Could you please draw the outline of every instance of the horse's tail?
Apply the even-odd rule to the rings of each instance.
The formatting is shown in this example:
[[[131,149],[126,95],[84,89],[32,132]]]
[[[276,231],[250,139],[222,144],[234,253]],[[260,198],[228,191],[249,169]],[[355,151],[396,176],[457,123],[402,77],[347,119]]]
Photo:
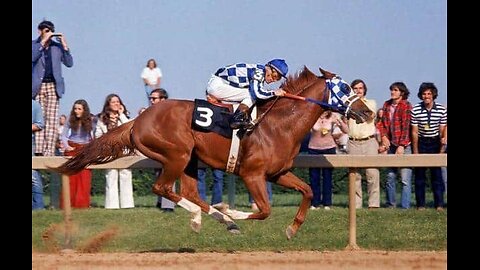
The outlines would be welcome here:
[[[131,138],[131,131],[134,123],[134,119],[117,127],[109,131],[105,134],[98,138],[93,140],[87,144],[79,151],[77,155],[70,159],[60,166],[56,168],[50,168],[58,173],[70,175],[77,173],[86,167],[93,164],[104,164],[124,156],[130,155],[134,153],[135,146]]]

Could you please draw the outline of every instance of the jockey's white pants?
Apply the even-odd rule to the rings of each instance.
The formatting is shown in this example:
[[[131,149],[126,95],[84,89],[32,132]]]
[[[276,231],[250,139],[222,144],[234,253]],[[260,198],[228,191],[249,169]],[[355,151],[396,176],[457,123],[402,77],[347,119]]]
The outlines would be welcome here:
[[[110,169],[106,171],[105,202],[105,209],[134,208],[133,186],[132,179],[132,173],[130,169]],[[118,188],[120,183],[120,189]]]
[[[207,85],[207,93],[222,101],[233,102],[240,102],[244,104],[250,108],[252,106],[253,102],[250,95],[248,88],[239,88],[232,86],[225,80],[215,75],[212,75]]]

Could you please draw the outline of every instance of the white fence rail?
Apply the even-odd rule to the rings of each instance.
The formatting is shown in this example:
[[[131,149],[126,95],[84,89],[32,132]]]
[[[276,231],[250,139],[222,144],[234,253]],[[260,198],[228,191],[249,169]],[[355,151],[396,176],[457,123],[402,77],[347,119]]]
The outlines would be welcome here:
[[[294,160],[293,167],[305,168],[314,167],[340,167],[350,168],[351,171],[357,168],[382,167],[443,167],[447,166],[447,154],[418,154],[396,155],[312,155],[300,154]],[[119,169],[128,168],[132,169],[143,168],[162,168],[161,164],[148,158],[140,156],[131,156],[121,158],[106,164],[89,166],[90,169]],[[349,176],[349,243],[346,249],[358,249],[356,241],[356,219],[355,196],[355,179],[354,174],[350,173]],[[71,214],[68,176],[62,175],[62,188],[64,204],[65,236],[65,248],[71,248]],[[32,169],[48,169],[48,167],[57,167],[67,160],[65,157],[32,157]],[[233,208],[234,204],[234,185],[235,179],[231,178],[229,182],[229,203]],[[199,167],[205,167],[205,164],[199,162]]]

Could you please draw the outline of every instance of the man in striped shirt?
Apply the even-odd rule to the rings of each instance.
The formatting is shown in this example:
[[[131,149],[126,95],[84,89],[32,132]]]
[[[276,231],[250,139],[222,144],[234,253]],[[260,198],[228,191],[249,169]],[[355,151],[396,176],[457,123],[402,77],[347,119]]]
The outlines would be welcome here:
[[[240,63],[229,65],[218,69],[211,77],[207,85],[207,93],[209,97],[219,101],[234,102],[241,102],[231,119],[230,125],[232,129],[243,128],[251,128],[251,125],[248,112],[250,108],[257,99],[268,99],[274,96],[282,96],[286,93],[283,89],[271,90],[267,90],[263,88],[264,82],[268,84],[279,80],[287,75],[288,71],[288,66],[283,59],[273,59],[265,65]]]
[[[438,91],[435,85],[429,82],[425,82],[420,85],[419,89],[418,96],[422,101],[413,107],[411,120],[412,130],[412,149],[414,154],[429,153],[441,153],[444,140],[440,137],[445,134],[444,130],[447,124],[447,111],[445,107],[435,101],[438,95]],[[441,168],[437,167],[430,167],[432,188],[434,199],[434,205],[438,211],[442,211],[444,204],[444,191],[445,189],[441,173]],[[425,193],[426,167],[419,167],[415,169],[415,191],[417,207],[420,211],[425,208]]]

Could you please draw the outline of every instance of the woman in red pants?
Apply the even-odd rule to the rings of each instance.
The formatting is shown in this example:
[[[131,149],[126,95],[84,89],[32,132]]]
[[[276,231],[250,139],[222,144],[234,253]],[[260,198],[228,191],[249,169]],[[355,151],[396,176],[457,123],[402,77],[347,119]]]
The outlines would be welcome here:
[[[75,156],[82,147],[94,138],[93,134],[94,126],[92,116],[88,104],[85,100],[81,99],[74,102],[69,119],[65,124],[62,135],[62,141],[65,151],[65,156]],[[78,173],[69,176],[70,186],[70,203],[73,208],[90,208],[91,176],[91,169],[84,169]],[[63,208],[63,196],[61,196],[60,207]]]

